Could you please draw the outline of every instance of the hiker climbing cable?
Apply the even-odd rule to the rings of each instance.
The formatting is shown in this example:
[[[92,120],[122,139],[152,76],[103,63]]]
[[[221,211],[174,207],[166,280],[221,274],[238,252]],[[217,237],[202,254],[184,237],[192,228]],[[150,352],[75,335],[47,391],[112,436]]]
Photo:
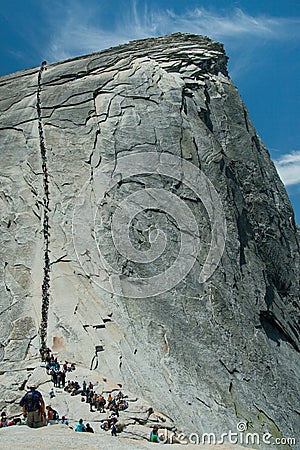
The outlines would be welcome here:
[[[30,385],[30,391],[25,394],[21,399],[20,404],[23,408],[23,416],[27,418],[27,425],[32,428],[38,428],[43,426],[46,424],[45,417],[45,404],[41,393],[36,390],[36,385]]]

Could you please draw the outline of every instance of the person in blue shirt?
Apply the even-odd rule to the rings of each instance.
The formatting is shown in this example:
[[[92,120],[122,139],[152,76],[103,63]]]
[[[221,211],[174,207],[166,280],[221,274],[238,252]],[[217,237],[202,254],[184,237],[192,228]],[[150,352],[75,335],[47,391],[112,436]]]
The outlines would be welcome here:
[[[76,426],[75,431],[78,432],[85,432],[86,430],[85,425],[83,423],[83,419],[80,419]]]
[[[46,425],[45,416],[45,404],[41,393],[36,390],[36,385],[30,385],[30,391],[25,394],[20,401],[20,405],[23,409],[23,416],[27,418],[27,424],[29,427],[36,428]]]

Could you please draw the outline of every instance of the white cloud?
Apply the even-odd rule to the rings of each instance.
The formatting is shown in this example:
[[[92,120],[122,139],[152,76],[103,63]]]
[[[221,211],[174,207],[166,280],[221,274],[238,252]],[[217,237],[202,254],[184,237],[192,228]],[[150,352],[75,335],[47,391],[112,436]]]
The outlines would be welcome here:
[[[262,18],[257,18],[247,15],[241,9],[236,9],[229,13],[220,15],[221,14],[211,13],[203,8],[197,8],[195,9],[180,15],[173,14],[169,10],[165,16],[166,22],[171,28],[175,23],[177,27],[188,30],[192,32],[203,34],[207,34],[216,38],[227,36],[235,36],[243,34],[254,35],[260,34],[258,35],[272,34],[274,27],[278,27],[276,21],[272,19]]]
[[[278,172],[282,180],[286,186],[290,185],[294,185],[300,183],[300,151],[297,151],[284,155],[279,159],[275,160],[275,164]]]
[[[48,50],[48,59],[52,61],[82,55],[127,42],[131,40],[167,34],[179,31],[207,35],[216,40],[234,39],[238,42],[241,38],[290,39],[300,35],[300,18],[287,18],[260,16],[252,16],[245,13],[240,9],[234,9],[225,13],[213,12],[203,8],[184,10],[179,14],[167,9],[150,9],[146,3],[133,0],[128,3],[128,10],[120,10],[119,18],[109,28],[100,24],[96,26],[94,18],[97,13],[101,18],[101,11],[96,11],[93,3],[86,5],[79,1],[66,2],[60,9],[60,16],[54,24],[54,32]]]
[[[90,53],[128,42],[131,40],[145,38],[158,35],[157,21],[149,10],[146,2],[143,9],[138,8],[138,2],[135,0],[128,2],[129,7],[120,14],[120,18],[109,26],[106,24],[101,24],[101,11],[98,11],[99,21],[99,25],[95,26],[95,4],[86,4],[78,0],[76,1],[68,2],[60,7],[60,16],[56,21],[52,17],[53,34],[51,38],[49,46],[46,52],[49,62],[62,60],[68,58]]]

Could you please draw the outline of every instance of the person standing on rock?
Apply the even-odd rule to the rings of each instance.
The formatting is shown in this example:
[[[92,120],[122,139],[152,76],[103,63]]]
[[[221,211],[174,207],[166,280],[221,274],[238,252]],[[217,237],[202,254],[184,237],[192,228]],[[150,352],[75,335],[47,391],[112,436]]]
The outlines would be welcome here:
[[[23,407],[23,416],[27,418],[27,425],[32,428],[37,428],[41,427],[45,425],[45,404],[41,393],[36,390],[36,385],[30,385],[30,391],[25,394],[22,398],[20,402],[20,406]]]
[[[111,435],[113,436],[117,436],[117,431],[115,423],[112,423],[111,426]]]
[[[61,380],[62,386],[64,389],[66,382],[66,373],[65,371],[61,371]]]

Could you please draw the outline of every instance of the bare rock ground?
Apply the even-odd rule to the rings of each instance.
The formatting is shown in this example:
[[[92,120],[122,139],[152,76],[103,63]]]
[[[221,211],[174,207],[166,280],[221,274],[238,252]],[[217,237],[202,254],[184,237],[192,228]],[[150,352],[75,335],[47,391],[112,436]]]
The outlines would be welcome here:
[[[74,450],[80,450],[83,448],[86,450],[138,450],[167,448],[171,446],[167,444],[155,444],[144,441],[138,441],[131,439],[118,437],[114,438],[103,433],[89,434],[91,433],[76,433],[63,425],[55,425],[37,429],[31,429],[26,426],[19,426],[6,428],[1,430],[1,450],[49,450],[54,448],[58,450],[63,450],[67,448]],[[227,444],[219,445],[201,445],[200,447],[192,444],[182,446],[187,450],[193,450],[200,448],[203,450],[241,450],[245,448],[238,445],[231,445]],[[182,445],[173,445],[178,449]]]

